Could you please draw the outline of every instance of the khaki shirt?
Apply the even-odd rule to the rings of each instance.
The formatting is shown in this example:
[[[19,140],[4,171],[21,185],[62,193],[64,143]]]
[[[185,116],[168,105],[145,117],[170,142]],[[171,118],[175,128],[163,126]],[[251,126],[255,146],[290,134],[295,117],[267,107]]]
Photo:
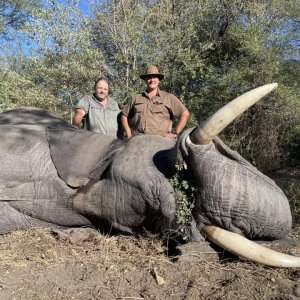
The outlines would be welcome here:
[[[177,97],[170,93],[165,92],[158,90],[157,95],[150,100],[148,93],[144,92],[140,94],[134,96],[123,109],[122,114],[129,118],[129,124],[134,133],[135,132],[147,134],[152,135],[161,135],[172,132],[172,124],[174,117],[179,118],[182,113],[188,110],[181,102]]]
[[[117,118],[120,111],[117,102],[110,97],[108,97],[108,102],[105,108],[93,95],[87,95],[80,99],[78,103],[76,108],[80,108],[84,110],[86,114],[84,124],[84,128],[93,132],[105,134],[115,136],[117,135],[118,125]]]

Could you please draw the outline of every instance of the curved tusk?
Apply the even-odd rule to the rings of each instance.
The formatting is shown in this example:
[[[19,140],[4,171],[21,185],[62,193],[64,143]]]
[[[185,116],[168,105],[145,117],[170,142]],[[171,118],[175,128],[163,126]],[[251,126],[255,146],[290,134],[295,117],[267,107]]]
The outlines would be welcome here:
[[[276,267],[300,267],[300,257],[297,257],[281,253],[267,248],[247,239],[239,234],[233,233],[215,226],[209,225],[201,229],[201,232],[210,240],[227,251],[236,255],[257,263],[265,264],[266,265]]]
[[[194,144],[203,145],[210,143],[218,134],[236,118],[253,105],[265,96],[277,88],[278,84],[276,82],[271,84],[265,85],[252,90],[236,98],[220,109],[207,120],[200,126],[190,134],[190,139]]]

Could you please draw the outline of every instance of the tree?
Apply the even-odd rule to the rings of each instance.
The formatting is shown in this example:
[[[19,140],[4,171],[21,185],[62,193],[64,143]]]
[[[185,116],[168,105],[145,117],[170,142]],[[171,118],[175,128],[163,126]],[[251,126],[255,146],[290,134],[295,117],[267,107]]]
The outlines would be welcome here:
[[[286,63],[287,55],[296,48],[297,20],[299,16],[299,3],[292,1],[246,1],[238,0],[202,1],[162,0],[158,1],[116,0],[106,2],[98,8],[95,20],[97,46],[101,49],[107,63],[117,79],[124,82],[123,87],[127,97],[131,94],[130,84],[135,92],[141,87],[136,78],[144,69],[147,64],[157,64],[166,75],[162,86],[178,96],[188,107],[193,114],[192,123],[196,124],[207,117],[230,100],[251,89],[264,84],[278,81],[280,86],[278,91],[248,112],[227,129],[222,135],[225,140],[260,167],[266,169],[278,165],[273,162],[283,154],[282,148],[289,140],[292,134],[292,129],[297,124],[299,108],[296,103],[299,95],[296,89],[286,86],[282,66]],[[269,147],[264,147],[267,140]]]
[[[166,76],[161,87],[175,94],[182,100],[192,113],[189,126],[197,125],[230,100],[251,89],[267,83],[279,82],[279,89],[238,119],[222,133],[222,137],[231,145],[259,167],[266,170],[279,165],[280,160],[287,154],[286,147],[290,142],[299,123],[299,76],[296,70],[299,66],[299,40],[299,25],[300,5],[299,1],[215,0],[189,0],[110,0],[94,2],[93,15],[85,16],[79,9],[79,1],[69,0],[63,2],[53,2],[48,0],[43,2],[45,7],[33,11],[31,21],[24,28],[34,41],[35,51],[31,51],[29,57],[20,58],[10,66],[18,73],[27,78],[40,88],[57,98],[70,109],[76,98],[84,93],[90,92],[95,78],[103,74],[109,77],[113,83],[113,92],[120,104],[126,102],[131,95],[144,88],[139,76],[148,64],[156,64]]]
[[[151,17],[151,5],[149,1],[131,0],[109,0],[107,1],[100,1],[94,8],[93,34],[95,35],[94,43],[100,49],[103,54],[113,80],[117,88],[116,92],[118,97],[122,103],[126,103],[130,94],[137,91],[140,85],[136,83],[138,76],[139,65],[143,63],[142,54],[145,41],[145,28]]]
[[[22,27],[26,21],[30,16],[32,11],[40,4],[40,0],[8,0],[4,1],[1,1],[0,6],[0,37],[11,38],[13,37],[9,33],[11,28],[16,29],[20,29],[21,25]]]
[[[46,92],[41,88],[37,86],[32,82],[9,70],[2,70],[0,73],[0,96],[1,100],[0,111],[4,111],[22,106],[36,106],[56,112],[61,113],[58,99],[52,95]]]
[[[279,83],[278,91],[254,107],[230,127],[226,131],[223,137],[241,153],[264,171],[280,167],[279,161],[287,156],[286,146],[291,140],[295,132],[294,128],[299,127],[299,90],[286,83],[283,67],[287,62],[287,55],[295,45],[295,21],[292,17],[300,4],[291,6],[291,1],[272,1],[271,7],[268,1],[252,1],[243,4],[238,11],[230,8],[229,13],[235,12],[231,18],[235,22],[229,22],[227,32],[215,53],[212,53],[213,63],[218,70],[218,80],[215,81],[217,85],[209,91],[208,98],[215,98],[220,100],[214,103],[221,105],[226,101],[247,90],[266,83],[275,82]],[[223,95],[223,99],[217,95]]]
[[[44,8],[35,11],[32,20],[23,30],[28,33],[35,43],[35,54],[24,61],[24,75],[29,76],[30,79],[39,86],[61,100],[69,109],[67,118],[71,120],[72,111],[72,107],[75,103],[76,99],[84,94],[92,91],[94,81],[101,76],[106,68],[101,52],[92,45],[93,38],[89,29],[91,21],[86,18],[79,9],[79,1],[71,1],[66,1],[62,4],[49,1],[45,1]]]

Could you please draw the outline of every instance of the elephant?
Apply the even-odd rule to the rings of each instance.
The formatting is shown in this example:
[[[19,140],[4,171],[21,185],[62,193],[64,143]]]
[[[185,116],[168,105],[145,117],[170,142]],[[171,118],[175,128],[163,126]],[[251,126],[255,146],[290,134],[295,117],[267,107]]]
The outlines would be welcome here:
[[[253,90],[233,100],[223,107],[197,128],[186,130],[175,140],[159,136],[139,135],[127,140],[119,140],[114,137],[77,129],[52,112],[30,107],[12,110],[0,114],[1,141],[0,154],[0,204],[1,210],[0,233],[33,227],[59,227],[63,228],[89,226],[135,235],[145,231],[157,233],[167,229],[176,229],[178,225],[176,218],[176,204],[174,190],[169,180],[177,164],[185,161],[197,187],[195,206],[192,212],[191,238],[197,239],[206,238],[234,253],[259,263],[275,266],[290,267],[300,266],[300,259],[272,251],[256,244],[247,239],[282,239],[289,233],[292,223],[291,213],[288,200],[284,194],[272,180],[260,172],[236,152],[228,147],[216,136],[230,123],[247,109],[276,88],[278,84],[269,84]]]

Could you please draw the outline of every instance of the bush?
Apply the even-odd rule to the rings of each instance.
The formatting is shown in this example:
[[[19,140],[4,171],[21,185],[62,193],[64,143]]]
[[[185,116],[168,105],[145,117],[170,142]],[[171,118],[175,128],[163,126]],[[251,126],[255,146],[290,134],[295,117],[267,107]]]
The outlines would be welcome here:
[[[299,225],[300,223],[300,169],[298,168],[294,168],[286,169],[288,168],[284,169],[283,169],[272,176],[278,185],[283,191],[289,200],[290,205],[293,218],[293,226]]]
[[[186,163],[181,163],[183,164],[176,165],[176,172],[170,180],[175,192],[175,198],[177,206],[177,218],[179,226],[183,226],[187,225],[191,222],[192,216],[192,211],[194,207],[196,189],[192,183],[190,176],[187,171],[187,167]]]

